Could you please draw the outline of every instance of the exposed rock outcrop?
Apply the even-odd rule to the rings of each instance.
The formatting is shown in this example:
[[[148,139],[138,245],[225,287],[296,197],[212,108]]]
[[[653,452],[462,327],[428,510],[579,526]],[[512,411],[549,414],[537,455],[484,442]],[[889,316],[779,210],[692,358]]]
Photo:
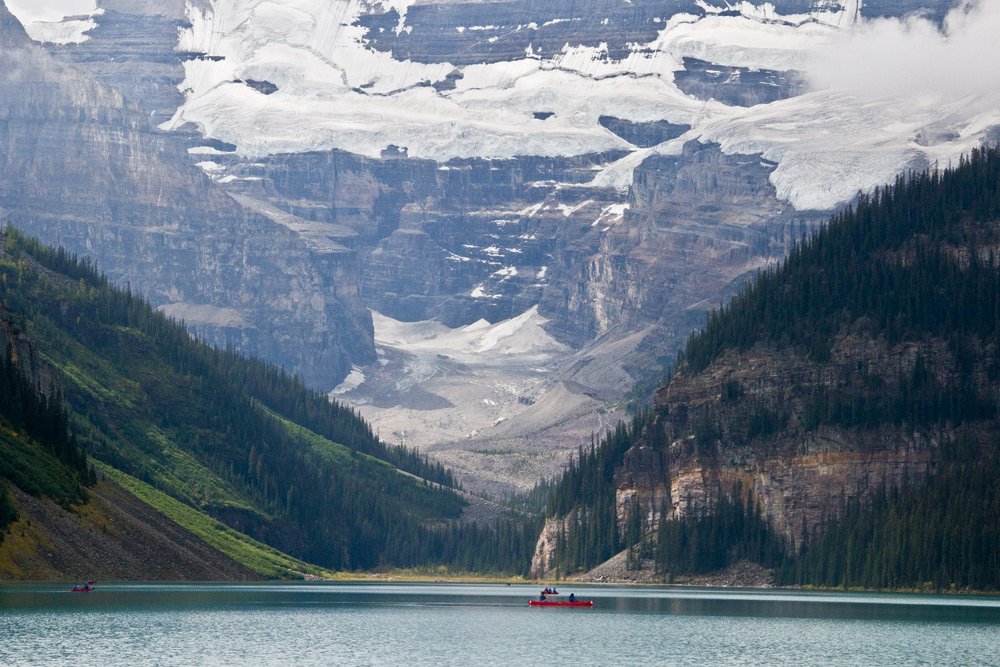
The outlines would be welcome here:
[[[543,576],[551,571],[551,566],[557,543],[560,535],[572,517],[564,519],[547,519],[544,525],[536,546],[535,552],[532,558],[530,571],[537,576]]]
[[[673,351],[682,338],[702,321],[705,311],[736,291],[748,275],[785,255],[789,247],[827,216],[813,212],[798,212],[779,202],[768,177],[775,166],[756,156],[724,154],[717,146],[690,141],[679,156],[650,156],[636,170],[623,223],[603,226],[604,234],[587,236],[577,244],[565,247],[558,255],[558,269],[544,295],[541,311],[567,338],[581,340],[602,336],[613,329],[635,331],[655,322],[660,344],[646,347],[661,354]]]
[[[374,359],[370,317],[358,302],[357,257],[331,263],[325,256],[317,260],[304,240],[294,231],[242,206],[224,193],[191,162],[182,142],[151,129],[146,112],[117,91],[58,61],[28,39],[19,23],[0,5],[0,171],[0,206],[4,218],[48,243],[93,256],[111,279],[141,292],[156,306],[164,306],[212,343],[229,344],[297,371],[313,386],[334,386],[347,372],[352,362]]]
[[[753,70],[743,67],[722,66],[693,58],[684,58],[684,69],[675,73],[674,80],[678,87],[685,93],[703,100],[714,99],[728,104],[749,107],[799,95],[807,91],[808,86],[803,75],[795,71],[785,72],[763,69]]]
[[[88,490],[91,499],[86,505],[67,512],[49,499],[36,499],[14,488],[20,518],[9,529],[8,534],[0,545],[0,579],[35,580],[62,579],[83,582],[90,580],[177,581],[199,581],[260,580],[258,574],[208,545],[159,512],[107,480]]]

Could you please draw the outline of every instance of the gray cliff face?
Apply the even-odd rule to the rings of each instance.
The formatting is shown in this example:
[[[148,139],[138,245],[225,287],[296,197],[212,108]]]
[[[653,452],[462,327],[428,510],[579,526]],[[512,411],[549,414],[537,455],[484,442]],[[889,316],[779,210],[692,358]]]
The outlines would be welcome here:
[[[603,116],[598,120],[602,126],[634,145],[641,148],[648,148],[676,138],[680,136],[691,128],[687,125],[670,123],[666,121],[658,121],[641,123],[621,119],[611,116]]]
[[[144,110],[150,126],[155,126],[169,119],[184,99],[178,87],[183,79],[182,60],[198,55],[175,53],[178,29],[187,24],[184,13],[185,3],[181,0],[164,0],[156,4],[125,0],[101,0],[98,5],[103,11],[95,29],[88,32],[88,39],[80,44],[48,45],[56,58],[86,72],[94,79],[119,91],[124,97]]]
[[[407,158],[372,159],[335,151],[322,153],[278,155],[248,163],[235,156],[212,156],[235,178],[226,186],[231,192],[263,202],[300,220],[300,224],[337,236],[336,241],[360,254],[361,299],[371,308],[396,319],[411,321],[436,318],[451,328],[484,318],[494,322],[517,315],[539,302],[549,281],[549,268],[560,249],[596,233],[591,221],[600,217],[604,206],[622,201],[621,194],[574,185],[592,178],[593,168],[619,157],[615,154],[560,158],[521,158],[506,160],[452,160],[445,164]]]
[[[793,71],[785,72],[763,69],[751,70],[744,67],[723,66],[693,58],[684,58],[684,68],[674,74],[674,80],[681,92],[703,100],[714,99],[730,105],[749,107],[799,95],[807,92],[807,83],[800,73]]]
[[[452,328],[484,318],[494,322],[519,314],[538,302],[556,338],[578,346],[609,333],[625,334],[658,324],[659,355],[669,350],[664,341],[687,335],[708,309],[739,286],[741,277],[784,255],[790,245],[826,216],[796,212],[778,202],[768,177],[773,167],[755,156],[725,156],[716,147],[689,142],[681,156],[648,158],[635,172],[634,183],[625,201],[618,192],[582,186],[596,165],[606,164],[617,155],[505,160],[454,160],[444,165],[409,158],[371,159],[338,152],[275,156],[248,164],[236,157],[215,157],[235,179],[226,187],[242,196],[251,196],[318,228],[341,230],[337,242],[361,254],[361,299],[378,312],[406,321],[436,318]],[[629,203],[621,222],[606,215],[607,207]]]
[[[753,271],[783,256],[795,241],[826,218],[825,214],[797,212],[779,202],[767,178],[774,167],[756,156],[725,155],[715,146],[692,141],[686,144],[680,157],[651,156],[635,170],[624,222],[609,229],[589,247],[581,245],[564,250],[559,263],[563,270],[547,289],[542,302],[542,312],[565,328],[566,336],[599,337],[615,330],[637,331],[655,324],[659,352],[668,351],[704,319],[704,312],[732,294]]]
[[[628,2],[609,0],[534,2],[530,0],[502,0],[498,2],[434,2],[415,4],[406,10],[406,26],[412,29],[395,34],[400,17],[396,10],[363,16],[361,22],[367,29],[367,41],[372,48],[391,52],[396,59],[423,62],[445,62],[460,65],[518,60],[530,49],[534,54],[553,55],[567,46],[607,46],[608,58],[619,58],[628,52],[628,44],[651,41],[670,17],[681,13],[701,16],[705,14],[703,7],[692,0],[635,0]],[[919,11],[935,21],[942,20],[947,11],[958,4],[958,0],[870,0],[863,4],[865,17],[899,17]],[[776,0],[770,3],[780,15],[800,14],[830,8],[833,3],[822,0]],[[722,2],[708,5],[726,6]]]
[[[212,343],[229,343],[297,371],[312,385],[332,386],[345,374],[352,360],[373,358],[370,318],[357,301],[357,257],[334,261],[324,256],[319,262],[299,235],[257,213],[250,213],[218,188],[193,165],[181,142],[149,128],[148,115],[117,91],[54,59],[26,38],[19,24],[2,8],[0,64],[0,147],[0,204],[5,219],[48,242],[95,258],[103,271],[120,284],[128,283],[169,314],[187,321],[197,333]]]

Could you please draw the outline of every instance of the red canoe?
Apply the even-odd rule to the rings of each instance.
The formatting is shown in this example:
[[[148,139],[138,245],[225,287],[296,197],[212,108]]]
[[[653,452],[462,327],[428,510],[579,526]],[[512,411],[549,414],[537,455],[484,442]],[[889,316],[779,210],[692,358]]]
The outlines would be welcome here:
[[[554,601],[548,600],[544,601],[538,600],[530,600],[528,605],[535,606],[558,606],[581,607],[592,607],[595,602],[591,600],[587,601]]]

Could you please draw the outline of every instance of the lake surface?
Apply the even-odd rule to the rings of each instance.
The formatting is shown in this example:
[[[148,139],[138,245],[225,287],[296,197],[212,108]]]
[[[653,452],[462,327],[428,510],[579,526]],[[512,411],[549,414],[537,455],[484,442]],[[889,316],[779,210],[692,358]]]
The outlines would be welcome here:
[[[86,595],[69,593],[71,585],[55,583],[0,584],[0,665],[411,665],[552,664],[621,665],[646,664],[683,665],[1000,665],[1000,598],[980,597],[594,586],[560,586],[561,592],[596,601],[593,609],[529,608],[540,587],[466,584],[335,584],[321,583],[227,584],[107,584]]]

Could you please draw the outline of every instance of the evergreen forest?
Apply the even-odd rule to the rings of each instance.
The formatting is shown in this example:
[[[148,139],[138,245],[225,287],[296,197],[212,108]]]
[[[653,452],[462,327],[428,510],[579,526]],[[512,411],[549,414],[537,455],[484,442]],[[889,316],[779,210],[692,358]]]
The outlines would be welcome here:
[[[664,579],[719,570],[738,561],[751,561],[773,570],[779,584],[853,588],[1000,590],[1000,486],[1000,438],[1000,150],[975,149],[954,168],[908,174],[856,201],[796,247],[780,266],[761,271],[728,305],[710,314],[704,329],[692,335],[677,361],[676,379],[725,376],[726,365],[751,350],[766,350],[763,358],[796,356],[813,365],[813,377],[834,379],[787,388],[795,400],[760,403],[746,383],[722,383],[712,404],[667,407],[662,390],[656,408],[579,453],[551,490],[547,516],[564,520],[552,564],[562,573],[585,571],[624,549],[631,567],[650,562]],[[688,456],[708,467],[747,448],[773,457],[822,428],[862,443],[900,433],[920,434],[924,442],[934,442],[927,478],[857,496],[792,540],[772,530],[750,488],[717,488],[710,507],[634,508],[619,517],[615,504],[616,479],[629,447],[647,446],[667,457]],[[844,337],[873,342],[867,349],[885,350],[913,360],[890,373],[835,348]],[[688,443],[678,453],[668,454],[669,441]],[[660,517],[654,526],[647,519],[653,508]]]

